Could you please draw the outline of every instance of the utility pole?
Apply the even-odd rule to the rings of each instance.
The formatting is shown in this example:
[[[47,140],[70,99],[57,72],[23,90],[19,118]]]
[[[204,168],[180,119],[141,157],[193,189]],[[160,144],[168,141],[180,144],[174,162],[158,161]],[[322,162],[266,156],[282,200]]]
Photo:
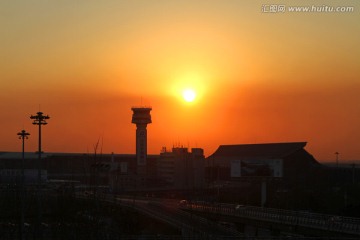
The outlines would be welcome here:
[[[23,130],[20,132],[16,134],[19,135],[19,139],[22,139],[22,160],[21,179],[21,197],[20,201],[21,207],[20,226],[20,240],[23,240],[24,238],[24,198],[25,178],[24,168],[25,150],[25,139],[28,139],[28,136],[31,135],[24,130]]]
[[[46,120],[50,118],[47,114],[46,116],[41,112],[37,112],[37,114],[35,115],[31,115],[30,118],[34,120],[32,125],[38,125],[39,127],[38,149],[38,219],[37,230],[38,238],[40,239],[42,238],[41,227],[41,220],[42,216],[41,205],[41,167],[42,169],[41,156],[42,152],[41,147],[41,126],[47,124]]]

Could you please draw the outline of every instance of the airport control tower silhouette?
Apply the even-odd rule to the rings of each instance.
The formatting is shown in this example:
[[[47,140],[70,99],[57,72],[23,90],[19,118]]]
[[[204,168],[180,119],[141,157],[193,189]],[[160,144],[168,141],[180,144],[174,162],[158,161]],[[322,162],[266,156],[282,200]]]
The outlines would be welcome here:
[[[146,173],[146,168],[147,146],[147,124],[152,123],[151,118],[150,111],[153,109],[150,107],[132,107],[131,109],[133,112],[132,119],[132,123],[136,124],[136,146],[137,168],[137,174],[140,175],[144,176]]]

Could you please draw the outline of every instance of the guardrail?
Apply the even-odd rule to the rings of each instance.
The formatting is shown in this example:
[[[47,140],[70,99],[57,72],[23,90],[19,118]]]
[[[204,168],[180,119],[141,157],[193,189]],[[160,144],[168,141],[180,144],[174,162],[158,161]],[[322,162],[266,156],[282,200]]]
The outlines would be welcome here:
[[[235,216],[252,219],[279,223],[289,225],[294,225],[310,228],[350,234],[360,235],[360,219],[348,217],[313,213],[298,211],[293,211],[280,209],[264,208],[251,206],[217,203],[209,203],[196,201],[192,201],[182,205],[181,208],[212,213]]]

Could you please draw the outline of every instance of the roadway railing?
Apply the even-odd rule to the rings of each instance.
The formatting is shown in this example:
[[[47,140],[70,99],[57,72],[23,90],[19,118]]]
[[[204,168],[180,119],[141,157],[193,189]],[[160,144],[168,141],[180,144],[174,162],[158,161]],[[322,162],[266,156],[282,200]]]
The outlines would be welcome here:
[[[193,201],[182,205],[181,208],[198,211],[228,215],[264,221],[273,222],[289,225],[299,226],[336,232],[360,235],[360,219],[348,217],[314,213],[299,211],[293,211],[280,209],[264,208],[251,206],[217,203],[210,203],[198,201]]]

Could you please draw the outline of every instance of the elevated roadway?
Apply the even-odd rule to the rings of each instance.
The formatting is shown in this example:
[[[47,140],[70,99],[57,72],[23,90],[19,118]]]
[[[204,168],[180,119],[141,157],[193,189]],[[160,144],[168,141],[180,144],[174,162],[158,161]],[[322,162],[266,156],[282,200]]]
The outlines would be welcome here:
[[[243,237],[244,235],[235,229],[224,226],[215,222],[179,208],[179,200],[158,199],[142,198],[133,198],[108,195],[104,195],[98,198],[98,200],[104,203],[119,205],[120,206],[134,209],[151,217],[159,220],[181,230],[183,237],[196,237],[200,239],[211,239],[213,238],[218,239],[235,237],[235,239]],[[77,194],[77,197],[86,198],[86,196]]]
[[[341,237],[355,237],[360,239],[360,219],[348,217],[314,213],[299,211],[293,211],[280,209],[264,208],[251,206],[216,203],[210,203],[197,201],[193,201],[180,206],[181,209],[191,212],[205,213],[206,214],[201,216],[207,216],[211,218],[211,216],[217,215],[230,222],[249,224],[257,226],[265,227],[269,229],[281,231],[286,231],[313,236],[328,236],[332,237],[336,236]]]

